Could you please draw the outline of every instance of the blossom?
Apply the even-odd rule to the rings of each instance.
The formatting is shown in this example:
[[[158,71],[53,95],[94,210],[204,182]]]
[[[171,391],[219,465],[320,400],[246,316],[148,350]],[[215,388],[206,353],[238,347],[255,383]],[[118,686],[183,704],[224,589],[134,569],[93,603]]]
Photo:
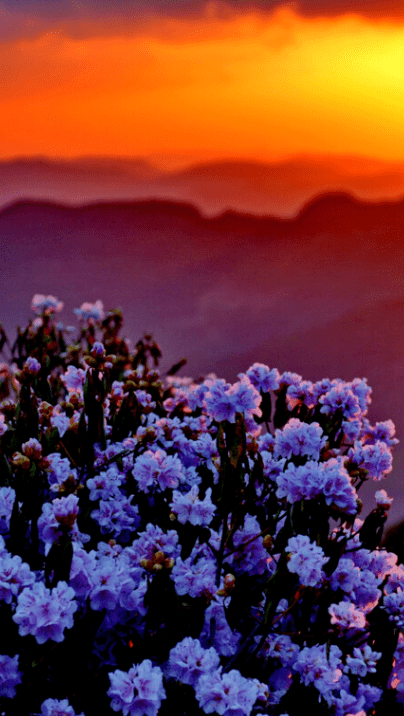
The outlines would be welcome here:
[[[205,713],[216,713],[221,715],[228,714],[240,714],[240,716],[249,716],[251,712],[258,695],[259,688],[256,682],[252,679],[248,679],[242,676],[239,671],[233,669],[227,673],[221,674],[221,668],[200,677],[195,688],[195,695],[199,705]]]
[[[104,313],[103,302],[100,300],[98,300],[93,304],[86,302],[83,303],[80,308],[73,309],[74,313],[80,318],[78,319],[87,321],[89,325],[93,325],[97,321],[102,321],[104,318]]]
[[[2,413],[0,413],[0,437],[5,434],[5,433],[8,429],[8,427],[6,423],[6,419],[4,414]]]
[[[260,575],[264,574],[268,568],[268,553],[264,547],[262,536],[250,541],[252,537],[256,537],[261,532],[261,528],[257,519],[255,516],[248,514],[245,518],[243,527],[236,530],[233,536],[233,543],[236,550],[229,556],[225,554],[225,559],[228,563],[233,565],[239,573],[259,574]]]
[[[271,370],[264,364],[255,362],[246,372],[246,374],[252,384],[256,389],[265,393],[271,390],[277,390],[279,387],[279,377],[280,379],[279,371],[275,368]]]
[[[184,561],[179,556],[172,569],[171,576],[175,584],[176,591],[180,595],[188,594],[192,597],[198,597],[207,594],[213,596],[216,591],[215,577],[216,573],[216,566],[212,559],[201,558],[194,563],[192,555]]]
[[[77,392],[81,395],[83,391],[83,387],[85,380],[87,368],[84,370],[81,368],[77,368],[73,365],[69,365],[65,373],[60,376],[61,380],[69,392]]]
[[[0,697],[4,697],[12,699],[16,696],[16,688],[22,681],[22,675],[18,667],[19,655],[17,654],[13,657],[6,655],[0,655]]]
[[[385,490],[378,490],[380,491],[376,491],[375,496],[376,502],[378,507],[381,507],[387,510],[389,509],[394,499],[394,498],[388,496]]]
[[[243,374],[240,381],[232,385],[221,379],[215,380],[210,387],[209,391],[205,394],[204,399],[209,416],[219,422],[225,420],[234,423],[237,412],[242,413],[247,417],[251,418],[255,415],[261,416],[261,411],[258,407],[262,400],[261,395],[251,382],[247,375]]]
[[[99,509],[93,510],[91,514],[92,518],[97,521],[100,526],[102,534],[107,534],[111,532],[116,536],[121,535],[129,530],[131,531],[136,529],[140,522],[138,505],[131,505],[133,494],[128,498],[119,493],[115,495],[114,499],[100,500]]]
[[[53,544],[54,541],[62,536],[64,527],[68,529],[76,539],[82,539],[83,535],[79,532],[76,521],[79,509],[79,498],[75,494],[71,494],[66,497],[56,498],[50,503],[44,503],[42,506],[42,513],[37,522],[39,537],[46,543]]]
[[[277,429],[275,434],[274,457],[290,459],[293,455],[308,456],[315,460],[319,460],[321,450],[327,441],[327,436],[323,435],[323,431],[320,425],[315,422],[309,424],[302,422],[297,418],[291,418],[282,430]]]
[[[15,490],[11,487],[0,487],[0,534],[4,534],[8,533],[10,527],[10,523],[11,515],[16,495]]]
[[[229,656],[233,655],[240,641],[241,637],[240,633],[231,629],[227,621],[224,606],[214,598],[205,611],[205,616],[204,625],[199,637],[202,646],[205,648],[212,646],[210,642],[211,628],[211,621],[213,620],[215,626],[214,647],[221,656]]]
[[[24,562],[19,555],[12,555],[6,551],[0,555],[0,599],[7,604],[11,603],[14,597],[21,593],[22,590],[35,582],[35,575],[31,570],[28,564]]]
[[[362,445],[360,441],[356,441],[354,447],[350,448],[347,455],[350,461],[369,472],[369,477],[377,481],[382,480],[392,469],[392,456],[389,446],[384,442],[379,440],[372,444]]]
[[[208,526],[212,520],[213,515],[216,509],[211,500],[212,487],[207,489],[203,500],[199,500],[199,492],[198,487],[195,483],[191,488],[184,496],[175,491],[173,495],[173,500],[170,504],[171,511],[177,515],[178,521],[182,524],[189,522],[194,525]]]
[[[139,489],[145,492],[149,492],[148,488],[158,485],[162,491],[168,488],[176,488],[181,480],[182,474],[182,465],[180,459],[175,455],[169,455],[163,450],[157,450],[153,452],[149,450],[137,458],[134,465],[133,476],[139,485]]]
[[[50,295],[46,296],[42,294],[35,294],[32,300],[31,308],[35,313],[40,314],[44,312],[49,315],[56,312],[60,312],[64,308],[64,303],[60,301],[55,297]]]
[[[17,608],[11,619],[19,625],[19,636],[33,635],[39,645],[50,639],[61,643],[64,639],[64,629],[73,627],[73,615],[78,606],[74,599],[75,594],[73,589],[67,585],[65,581],[60,581],[51,591],[41,582],[36,582],[28,587],[24,588],[17,598]]]
[[[59,453],[52,453],[46,456],[48,462],[48,466],[46,469],[49,485],[56,490],[67,480],[71,477],[73,480],[77,479],[77,470],[71,467],[70,460],[67,458],[62,458]]]
[[[259,653],[266,659],[270,658],[279,660],[283,666],[287,666],[293,663],[299,651],[298,645],[293,643],[291,638],[289,635],[281,634],[268,634],[262,647],[260,648]],[[260,641],[261,637],[257,635],[254,639],[257,645]]]
[[[346,659],[346,666],[343,670],[347,672],[349,671],[353,674],[364,677],[369,673],[376,673],[376,663],[381,657],[383,653],[373,651],[369,645],[365,645],[362,649],[358,648],[353,648],[353,657],[348,655]]]
[[[35,357],[29,356],[23,366],[23,372],[30,375],[35,376],[37,375],[41,368],[41,364]]]
[[[25,443],[23,443],[21,449],[23,454],[31,459],[36,460],[40,459],[42,455],[42,447],[40,442],[35,438],[31,438]]]
[[[340,408],[345,418],[346,419],[359,417],[361,411],[359,398],[348,385],[340,381],[335,385],[324,395],[320,396],[318,400],[322,405],[320,412],[327,414],[333,414]]]
[[[202,675],[209,673],[218,668],[220,663],[220,657],[214,648],[204,649],[201,645],[199,640],[189,636],[178,642],[175,647],[171,649],[165,675],[177,679],[183,683],[195,687],[198,680]]]
[[[309,536],[303,535],[298,535],[289,539],[286,547],[286,551],[289,555],[288,564],[288,570],[293,573],[297,574],[302,585],[309,586],[318,586],[323,580],[325,576],[321,566],[329,560],[324,554],[323,550],[314,542],[310,542]]]
[[[42,704],[41,709],[41,716],[76,716],[74,709],[69,704],[68,699],[64,699],[60,700],[50,698],[45,700]],[[84,716],[84,713],[77,715],[78,716]]]
[[[147,716],[156,716],[161,705],[161,701],[166,698],[166,693],[163,685],[161,668],[153,665],[150,659],[146,659],[139,664],[134,664],[127,673],[120,670],[108,673],[111,685],[106,694],[111,698],[111,707],[113,711],[122,711],[123,716],[144,716],[147,712]]]
[[[358,610],[352,602],[343,601],[338,604],[331,604],[328,611],[331,616],[331,624],[335,624],[342,629],[364,629],[366,624],[366,618],[362,611]]]
[[[350,596],[354,596],[354,589],[360,585],[360,570],[351,559],[342,557],[330,578],[330,585],[332,590],[336,591],[337,589],[341,589]]]
[[[324,696],[330,693],[342,676],[341,663],[342,651],[335,645],[331,645],[327,659],[326,644],[309,647],[305,647],[301,650],[293,664],[293,670],[300,674],[301,679],[305,685],[312,685]]]

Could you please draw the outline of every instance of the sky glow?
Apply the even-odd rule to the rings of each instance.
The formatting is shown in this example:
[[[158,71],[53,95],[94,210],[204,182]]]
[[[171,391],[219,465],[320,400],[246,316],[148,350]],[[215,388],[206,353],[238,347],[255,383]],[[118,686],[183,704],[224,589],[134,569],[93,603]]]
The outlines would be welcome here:
[[[233,13],[212,2],[197,14],[169,15],[155,8],[135,21],[128,15],[127,25],[98,17],[83,3],[72,19],[49,17],[49,27],[45,31],[45,10],[29,19],[29,3],[25,3],[25,32],[6,34],[0,44],[0,126],[2,137],[1,158],[25,155],[76,156],[85,154],[138,155],[188,155],[200,159],[230,157],[270,160],[303,153],[355,154],[396,161],[404,160],[404,131],[402,124],[404,101],[404,19],[360,16],[352,14],[317,17],[300,13],[293,6],[279,6],[271,13],[241,7]],[[0,3],[0,22],[12,26],[8,3]]]

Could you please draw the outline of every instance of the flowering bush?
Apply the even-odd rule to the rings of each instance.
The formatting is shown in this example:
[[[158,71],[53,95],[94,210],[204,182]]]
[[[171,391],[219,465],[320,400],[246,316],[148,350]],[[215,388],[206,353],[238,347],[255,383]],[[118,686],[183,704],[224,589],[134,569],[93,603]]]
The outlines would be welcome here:
[[[372,426],[366,416],[372,393],[365,379],[305,381],[301,376],[255,363],[232,385],[212,374],[198,381],[175,377],[184,359],[163,376],[158,372],[160,349],[148,334],[133,348],[118,336],[123,320],[119,309],[105,314],[101,300],[75,310],[81,325],[76,342],[66,343],[69,330],[54,321],[63,304],[54,297],[36,295],[31,305],[37,316],[17,337],[8,363],[1,364],[0,417],[0,712],[25,716],[101,716],[115,712],[128,716],[176,716],[212,714],[223,716],[300,716],[302,702],[310,715],[359,716],[402,713],[404,698],[404,571],[395,554],[381,547],[383,527],[392,500],[383,489],[376,490],[374,510],[363,520],[358,490],[366,480],[382,481],[392,469],[395,428],[390,419]]]

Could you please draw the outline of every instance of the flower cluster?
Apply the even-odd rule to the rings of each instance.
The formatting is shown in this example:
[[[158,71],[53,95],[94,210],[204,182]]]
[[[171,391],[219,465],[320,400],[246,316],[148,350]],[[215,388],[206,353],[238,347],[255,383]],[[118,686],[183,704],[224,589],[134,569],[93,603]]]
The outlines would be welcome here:
[[[161,350],[148,334],[132,350],[118,334],[123,318],[118,310],[106,314],[101,300],[74,310],[81,323],[77,341],[68,345],[53,320],[64,305],[53,296],[36,295],[31,306],[38,316],[16,346],[15,365],[6,368],[15,396],[0,403],[0,607],[3,628],[0,637],[0,711],[6,712],[11,699],[20,716],[85,716],[112,711],[128,716],[165,716],[189,713],[228,716],[298,716],[302,701],[313,716],[329,712],[337,716],[379,716],[404,700],[404,569],[395,554],[381,547],[383,528],[392,500],[384,489],[376,490],[374,510],[364,519],[358,492],[365,481],[382,482],[391,472],[396,429],[390,419],[372,426],[367,416],[372,391],[365,379],[307,381],[298,375],[255,363],[232,384],[212,374],[198,380],[174,376],[182,361],[163,380],[157,368]]]

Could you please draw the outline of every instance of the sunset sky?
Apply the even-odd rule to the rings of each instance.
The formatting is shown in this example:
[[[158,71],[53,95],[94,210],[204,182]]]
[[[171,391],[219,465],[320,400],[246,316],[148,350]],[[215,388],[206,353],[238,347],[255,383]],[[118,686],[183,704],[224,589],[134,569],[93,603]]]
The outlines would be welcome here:
[[[347,154],[402,161],[404,157],[404,2],[387,0],[304,0],[300,2],[204,2],[200,0],[82,0],[1,0],[0,5],[0,158],[41,155],[57,157],[100,155],[193,157],[199,160],[229,157],[269,160],[300,154]]]

